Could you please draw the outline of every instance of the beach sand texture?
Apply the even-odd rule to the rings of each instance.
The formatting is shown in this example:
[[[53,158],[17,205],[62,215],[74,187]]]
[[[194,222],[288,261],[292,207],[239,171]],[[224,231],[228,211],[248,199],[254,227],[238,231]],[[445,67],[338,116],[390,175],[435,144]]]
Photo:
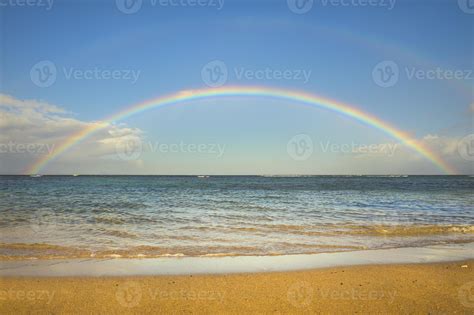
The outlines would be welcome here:
[[[160,276],[130,277],[3,277],[0,283],[0,314],[100,314],[141,314],[145,313],[202,314],[218,313],[222,314],[263,313],[283,314],[287,313],[304,314],[315,313],[372,314],[376,313],[403,314],[411,313],[422,314],[474,314],[474,261],[429,264],[377,265],[329,268],[304,271],[215,275]]]

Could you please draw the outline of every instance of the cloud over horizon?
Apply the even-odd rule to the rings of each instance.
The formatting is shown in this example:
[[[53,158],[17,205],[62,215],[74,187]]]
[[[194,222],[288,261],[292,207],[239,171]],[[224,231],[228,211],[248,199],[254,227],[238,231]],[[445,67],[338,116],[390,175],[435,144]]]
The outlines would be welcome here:
[[[49,154],[67,138],[81,130],[90,128],[104,123],[99,121],[93,122],[86,122],[73,118],[70,113],[58,106],[35,100],[21,100],[9,95],[0,94],[0,144],[2,144],[0,170],[4,174],[20,174],[30,165],[45,155]],[[60,157],[59,161],[71,165],[76,165],[94,163],[102,164],[107,162],[101,160],[105,157],[115,154],[117,145],[131,138],[141,138],[142,132],[138,129],[128,127],[124,125],[117,125],[113,124],[99,130]]]

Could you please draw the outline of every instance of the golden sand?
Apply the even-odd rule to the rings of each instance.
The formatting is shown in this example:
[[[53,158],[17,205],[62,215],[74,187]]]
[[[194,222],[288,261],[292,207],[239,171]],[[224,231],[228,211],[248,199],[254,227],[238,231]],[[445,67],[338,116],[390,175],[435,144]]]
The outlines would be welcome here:
[[[343,267],[291,272],[211,275],[121,277],[111,277],[1,278],[0,283],[0,314],[77,314],[170,313],[231,313],[235,314],[258,313],[306,313],[340,313],[378,314],[382,313],[399,314],[411,313],[420,314],[474,314],[474,261],[431,264],[379,265]]]

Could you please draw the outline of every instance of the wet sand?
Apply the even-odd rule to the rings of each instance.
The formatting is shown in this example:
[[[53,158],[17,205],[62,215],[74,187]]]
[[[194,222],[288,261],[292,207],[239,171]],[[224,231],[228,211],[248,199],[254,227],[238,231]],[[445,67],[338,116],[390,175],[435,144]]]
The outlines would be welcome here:
[[[0,314],[93,313],[115,314],[132,313],[300,313],[391,313],[395,314],[412,313],[451,313],[474,314],[474,259],[470,261],[429,264],[375,265],[336,267],[303,271],[214,275],[107,277],[3,277],[0,281]]]

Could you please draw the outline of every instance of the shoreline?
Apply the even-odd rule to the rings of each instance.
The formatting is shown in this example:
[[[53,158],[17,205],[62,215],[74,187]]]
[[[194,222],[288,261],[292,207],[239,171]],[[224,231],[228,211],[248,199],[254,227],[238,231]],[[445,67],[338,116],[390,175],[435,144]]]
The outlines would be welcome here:
[[[325,268],[356,266],[413,264],[428,263],[442,263],[458,261],[474,260],[474,242],[464,244],[438,245],[423,247],[411,247],[388,249],[380,249],[327,253],[294,255],[270,256],[181,257],[144,258],[74,259],[24,260],[0,261],[0,277],[32,277],[109,276],[147,276],[205,274],[212,275],[226,274],[282,272],[311,270]]]
[[[55,313],[97,313],[120,314],[167,313],[295,313],[387,313],[391,314],[410,313],[470,313],[474,311],[474,260],[456,262],[413,264],[366,265],[324,268],[300,271],[261,273],[141,276],[63,277],[0,277],[0,313],[28,314],[33,310],[38,314]]]

